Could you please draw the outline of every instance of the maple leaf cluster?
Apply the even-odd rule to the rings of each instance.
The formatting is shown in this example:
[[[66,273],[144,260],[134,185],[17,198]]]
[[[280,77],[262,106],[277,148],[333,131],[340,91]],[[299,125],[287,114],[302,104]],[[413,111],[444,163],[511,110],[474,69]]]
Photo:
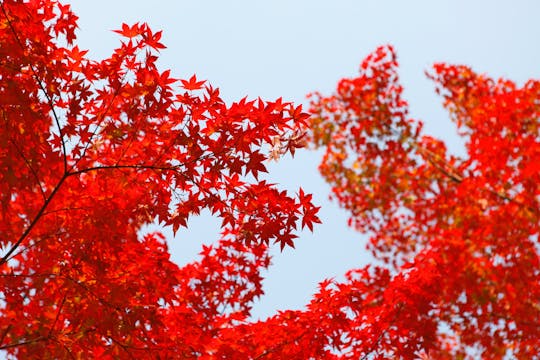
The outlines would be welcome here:
[[[217,90],[195,76],[178,80],[156,67],[161,35],[144,24],[123,25],[117,32],[123,41],[106,60],[91,60],[75,43],[76,17],[68,6],[53,0],[20,1],[6,0],[0,4],[0,269],[0,348],[13,358],[148,358],[301,359],[464,358],[479,355],[485,358],[535,358],[540,338],[540,300],[538,244],[540,201],[540,82],[532,80],[520,87],[507,80],[493,80],[466,67],[437,64],[429,74],[466,143],[467,154],[461,157],[448,153],[443,142],[423,134],[421,122],[410,118],[398,79],[396,55],[391,47],[380,47],[362,62],[359,77],[341,80],[334,95],[311,95],[311,117],[290,102],[243,99],[227,106]],[[380,264],[349,271],[343,281],[324,280],[304,310],[284,311],[259,322],[250,319],[251,304],[262,294],[262,271],[270,266],[269,246],[293,247],[298,231],[320,222],[311,196],[300,189],[294,196],[259,178],[267,163],[308,144],[326,150],[319,171],[332,187],[332,197],[350,213],[349,225],[370,235],[369,248]],[[203,249],[198,260],[180,268],[172,262],[162,233],[142,233],[143,226],[156,221],[177,230],[205,208],[222,220],[222,239]]]

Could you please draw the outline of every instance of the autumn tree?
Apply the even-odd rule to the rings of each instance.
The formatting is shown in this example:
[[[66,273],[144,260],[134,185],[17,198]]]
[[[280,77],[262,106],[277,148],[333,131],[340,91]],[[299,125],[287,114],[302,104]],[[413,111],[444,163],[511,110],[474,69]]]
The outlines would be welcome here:
[[[14,358],[129,358],[314,359],[449,358],[535,358],[540,338],[540,303],[538,247],[540,184],[539,81],[530,81],[522,86],[477,74],[467,67],[437,64],[429,74],[466,143],[466,156],[449,155],[443,142],[423,134],[421,121],[410,118],[398,79],[396,57],[391,47],[381,47],[362,62],[359,77],[341,80],[334,95],[312,94],[310,122],[299,106],[283,101],[241,100],[227,106],[217,90],[194,76],[180,81],[156,67],[161,33],[151,31],[146,24],[121,25],[121,44],[109,58],[96,62],[75,44],[76,17],[68,7],[52,0],[30,1],[5,0],[0,5],[0,198],[0,248],[0,348]],[[350,212],[349,225],[370,236],[369,247],[379,264],[349,271],[343,281],[325,280],[304,310],[280,312],[264,321],[250,320],[251,303],[263,293],[261,271],[269,266],[269,245],[293,246],[298,228],[313,228],[318,210],[301,188],[294,196],[259,178],[267,162],[304,145],[305,141],[326,151],[319,170],[332,187],[332,197]],[[180,268],[170,261],[166,243],[161,233],[141,233],[143,225],[156,221],[177,229],[205,208],[222,219],[222,239],[203,249],[199,260]]]
[[[391,47],[380,47],[361,63],[359,77],[340,80],[335,94],[327,97],[316,93],[312,98],[312,138],[314,146],[326,149],[319,170],[332,187],[332,197],[350,212],[349,225],[370,235],[369,248],[373,255],[388,266],[372,267],[351,272],[346,283],[324,284],[310,307],[317,310],[328,299],[340,304],[335,311],[324,311],[330,319],[341,315],[344,319],[337,344],[354,358],[411,358],[418,356],[450,359],[479,356],[483,358],[498,359],[510,356],[526,359],[537,358],[540,335],[539,231],[540,217],[540,82],[532,79],[520,87],[508,80],[495,80],[474,72],[469,67],[438,64],[428,73],[465,142],[466,155],[460,156],[449,154],[443,141],[423,134],[421,122],[410,118],[398,79],[396,56]]]
[[[76,17],[67,5],[47,0],[27,2],[8,0],[0,2],[0,197],[0,245],[2,249],[0,287],[0,348],[17,358],[152,358],[195,357],[212,353],[211,345],[221,330],[248,319],[251,301],[262,293],[260,270],[270,264],[267,249],[271,243],[292,247],[296,229],[306,226],[312,229],[317,210],[301,189],[293,196],[258,178],[259,172],[266,172],[265,161],[301,147],[308,115],[289,102],[243,99],[228,106],[220,97],[218,90],[194,77],[178,81],[156,67],[162,33],[151,31],[146,24],[123,25],[118,31],[122,44],[107,58],[98,62],[87,57],[87,53],[75,44]],[[166,244],[161,233],[141,234],[141,226],[155,221],[172,227],[174,231],[205,208],[223,220],[221,242],[204,250],[200,261],[181,268],[170,261]]]

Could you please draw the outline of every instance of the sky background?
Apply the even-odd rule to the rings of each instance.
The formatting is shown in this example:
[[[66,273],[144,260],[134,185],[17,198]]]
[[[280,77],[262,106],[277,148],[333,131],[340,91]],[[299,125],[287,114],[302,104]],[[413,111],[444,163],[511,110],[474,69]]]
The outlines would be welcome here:
[[[452,152],[461,153],[463,149],[455,130],[424,72],[435,62],[470,65],[476,71],[495,77],[506,77],[522,83],[529,78],[540,78],[540,1],[385,1],[249,0],[209,1],[71,0],[72,8],[79,17],[79,46],[90,50],[90,57],[105,58],[119,43],[119,37],[110,30],[119,29],[122,23],[147,22],[153,30],[163,30],[163,42],[168,48],[161,52],[161,70],[170,69],[176,78],[187,78],[193,74],[219,88],[224,99],[229,103],[245,96],[273,100],[280,97],[287,101],[306,103],[305,94],[314,91],[330,94],[340,78],[355,76],[361,60],[379,45],[392,44],[397,51],[405,99],[409,100],[411,116],[424,121],[426,133],[445,139]],[[314,202],[323,207],[319,215],[324,224],[316,227],[314,233],[303,232],[296,243],[296,249],[274,250],[273,265],[265,275],[264,288],[267,294],[254,305],[253,318],[264,318],[280,309],[300,309],[307,303],[322,279],[334,277],[338,279],[349,269],[360,267],[372,260],[365,250],[365,236],[346,227],[347,214],[334,203],[328,201],[329,188],[318,174],[319,152],[300,151],[293,160],[289,157],[269,165],[268,180],[279,183],[280,188],[296,192],[300,186],[314,194]],[[211,243],[219,238],[219,221],[206,214],[191,220],[188,229],[179,231],[175,237],[166,229],[173,260],[180,265],[196,259],[202,243]]]

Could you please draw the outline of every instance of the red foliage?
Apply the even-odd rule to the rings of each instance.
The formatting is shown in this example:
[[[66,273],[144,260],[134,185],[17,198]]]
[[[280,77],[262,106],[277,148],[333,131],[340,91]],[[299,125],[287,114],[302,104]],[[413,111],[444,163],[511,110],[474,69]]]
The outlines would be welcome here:
[[[76,19],[68,7],[53,1],[5,1],[0,4],[0,115],[3,123],[0,129],[0,242],[2,249],[0,287],[0,348],[19,358],[156,357],[189,356],[211,352],[213,338],[223,329],[248,319],[252,299],[262,294],[260,270],[269,265],[267,249],[270,242],[292,246],[296,230],[319,221],[309,195],[292,196],[257,178],[269,156],[275,139],[280,139],[282,153],[295,150],[299,134],[305,132],[308,116],[292,103],[242,100],[229,106],[220,99],[218,90],[195,78],[178,81],[155,67],[161,34],[152,32],[146,24],[121,25],[122,44],[108,59],[93,61],[74,44]],[[223,219],[223,239],[213,248],[204,249],[201,260],[180,269],[170,261],[165,241],[160,234],[141,235],[141,228],[155,219],[176,230],[205,208]]]
[[[448,155],[443,142],[422,134],[421,122],[409,118],[397,76],[395,55],[391,47],[381,47],[362,62],[359,77],[342,80],[333,96],[312,95],[311,132],[305,137],[308,115],[291,103],[242,100],[229,106],[220,99],[218,90],[195,77],[177,81],[155,67],[162,33],[153,33],[146,24],[121,25],[122,44],[108,59],[93,61],[75,45],[76,16],[65,6],[51,0],[25,2],[9,0],[0,3],[0,247],[0,347],[15,358],[192,358],[293,359],[464,358],[479,353],[484,358],[535,358],[540,338],[540,302],[538,243],[540,204],[539,81],[530,81],[520,88],[508,80],[495,81],[462,66],[436,65],[430,74],[467,143],[467,157]],[[269,266],[268,245],[294,246],[295,231],[319,222],[311,196],[300,189],[295,197],[258,178],[268,161],[303,146],[307,141],[326,150],[320,169],[338,202],[351,213],[350,225],[371,235],[369,248],[382,264],[350,271],[343,282],[324,281],[304,311],[283,311],[264,321],[249,321],[251,303],[263,293],[261,271]],[[223,219],[223,237],[217,244],[203,249],[200,260],[180,268],[171,262],[162,234],[141,234],[141,227],[156,220],[176,230],[205,208]]]
[[[358,78],[341,80],[334,95],[327,97],[317,94],[312,96],[313,126],[312,140],[316,147],[324,147],[326,151],[320,167],[321,173],[332,186],[333,197],[351,213],[350,224],[371,234],[369,246],[375,257],[385,262],[392,275],[378,267],[369,275],[362,271],[361,284],[373,275],[382,285],[362,287],[360,300],[349,292],[356,286],[356,281],[346,281],[329,295],[323,292],[324,298],[335,296],[345,303],[355,301],[352,319],[358,324],[345,326],[341,331],[346,332],[352,358],[371,356],[375,358],[411,358],[422,355],[431,358],[459,358],[477,355],[494,359],[512,356],[526,359],[536,357],[540,336],[540,297],[538,243],[540,216],[540,105],[540,82],[531,80],[521,88],[506,80],[494,80],[475,73],[468,67],[436,64],[428,76],[434,80],[445,105],[466,141],[467,155],[462,158],[448,154],[442,141],[422,135],[422,122],[409,118],[396,71],[396,57],[392,47],[380,47],[363,61]]]

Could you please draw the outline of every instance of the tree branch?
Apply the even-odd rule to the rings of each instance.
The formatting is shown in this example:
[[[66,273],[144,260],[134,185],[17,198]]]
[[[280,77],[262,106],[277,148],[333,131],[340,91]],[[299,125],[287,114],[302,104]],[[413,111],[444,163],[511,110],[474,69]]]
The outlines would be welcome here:
[[[15,250],[17,249],[35,226],[42,216],[44,214],[45,210],[56,194],[68,176],[68,175],[64,174],[55,187],[49,196],[45,201],[32,221],[19,238],[15,243],[2,258],[0,261],[0,266],[6,263]]]
[[[35,343],[44,341],[48,341],[49,339],[48,337],[40,336],[34,339],[23,341],[15,343],[12,343],[4,345],[0,345],[0,350],[4,350],[21,346],[23,346]]]
[[[146,164],[142,164],[120,165],[108,165],[96,166],[70,172],[67,173],[67,176],[73,176],[100,170],[123,169],[149,170],[172,171],[176,171],[183,165],[173,166],[158,166]]]

